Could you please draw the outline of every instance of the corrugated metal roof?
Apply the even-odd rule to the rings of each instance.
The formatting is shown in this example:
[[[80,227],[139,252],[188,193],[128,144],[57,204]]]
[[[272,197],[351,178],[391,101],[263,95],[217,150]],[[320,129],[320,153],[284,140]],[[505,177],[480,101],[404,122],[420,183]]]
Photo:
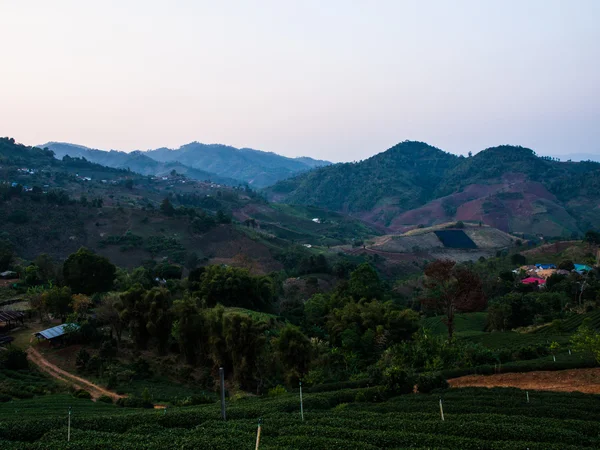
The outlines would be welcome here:
[[[6,322],[23,318],[24,317],[24,313],[16,311],[0,311],[0,322]]]
[[[63,324],[58,326],[54,327],[35,333],[36,336],[41,336],[47,339],[52,339],[60,336],[66,333],[66,326],[72,326],[76,328],[80,327],[76,324]]]

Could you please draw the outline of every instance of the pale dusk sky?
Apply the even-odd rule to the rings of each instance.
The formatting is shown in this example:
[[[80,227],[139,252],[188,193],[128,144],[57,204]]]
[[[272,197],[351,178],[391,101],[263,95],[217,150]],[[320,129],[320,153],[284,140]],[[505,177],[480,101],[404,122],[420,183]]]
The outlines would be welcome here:
[[[219,143],[276,152],[288,156],[308,156],[336,161],[364,159],[406,139],[423,141],[457,154],[502,144],[524,145],[542,154],[600,153],[600,0],[525,0],[383,1],[335,0],[173,1],[0,0],[0,47],[3,61],[0,68],[0,134],[29,145],[61,140],[102,149],[129,150],[179,146],[192,141]]]

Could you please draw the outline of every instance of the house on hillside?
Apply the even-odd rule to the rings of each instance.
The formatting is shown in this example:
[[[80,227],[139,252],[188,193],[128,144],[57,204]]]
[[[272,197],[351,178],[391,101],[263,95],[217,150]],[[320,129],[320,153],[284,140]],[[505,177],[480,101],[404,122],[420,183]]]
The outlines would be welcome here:
[[[574,264],[574,271],[582,275],[592,270],[592,267],[589,266],[584,264]]]
[[[72,323],[67,323],[59,325],[33,334],[39,340],[44,339],[52,345],[63,342],[66,335],[70,333],[79,329],[79,325]]]
[[[546,264],[536,263],[535,266],[539,269],[547,270],[548,269],[555,269],[557,268],[555,264]]]
[[[543,286],[546,284],[546,280],[542,278],[532,277],[528,277],[522,280],[521,279],[521,283],[527,285],[532,285]]]

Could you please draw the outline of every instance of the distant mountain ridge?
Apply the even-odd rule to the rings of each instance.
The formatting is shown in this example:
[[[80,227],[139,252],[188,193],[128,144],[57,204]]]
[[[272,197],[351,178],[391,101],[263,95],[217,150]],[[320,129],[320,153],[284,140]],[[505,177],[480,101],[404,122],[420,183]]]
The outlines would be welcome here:
[[[549,157],[540,157],[532,150],[521,147],[504,145],[484,150],[471,157],[457,156],[420,142],[406,141],[359,163],[343,163],[317,169],[277,183],[266,190],[268,196],[273,200],[295,204],[310,205],[348,213],[394,232],[421,226],[429,226],[454,220],[481,221],[504,231],[559,236],[579,234],[600,224],[600,164],[593,162],[558,162]]]
[[[268,186],[278,181],[320,166],[331,164],[327,161],[322,161],[307,157],[291,158],[268,152],[245,148],[240,149],[220,144],[205,144],[194,142],[184,145],[177,149],[162,148],[144,151],[139,150],[128,153],[114,150],[107,151],[94,149],[70,143],[49,142],[40,146],[54,151],[57,157],[61,158],[66,155],[73,157],[84,157],[90,161],[111,167],[124,168],[147,175],[161,175],[172,170],[196,179],[207,179],[232,185],[245,183],[257,188]]]

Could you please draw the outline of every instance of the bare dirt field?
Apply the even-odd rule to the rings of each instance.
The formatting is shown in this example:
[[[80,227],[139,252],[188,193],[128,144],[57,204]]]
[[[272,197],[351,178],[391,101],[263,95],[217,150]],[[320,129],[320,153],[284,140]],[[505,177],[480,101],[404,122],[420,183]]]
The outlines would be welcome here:
[[[522,373],[512,373],[488,375],[471,375],[448,380],[451,387],[513,387],[521,389],[569,392],[575,391],[594,394],[600,394],[600,368],[588,368],[586,369],[579,369],[556,371],[542,371]]]

